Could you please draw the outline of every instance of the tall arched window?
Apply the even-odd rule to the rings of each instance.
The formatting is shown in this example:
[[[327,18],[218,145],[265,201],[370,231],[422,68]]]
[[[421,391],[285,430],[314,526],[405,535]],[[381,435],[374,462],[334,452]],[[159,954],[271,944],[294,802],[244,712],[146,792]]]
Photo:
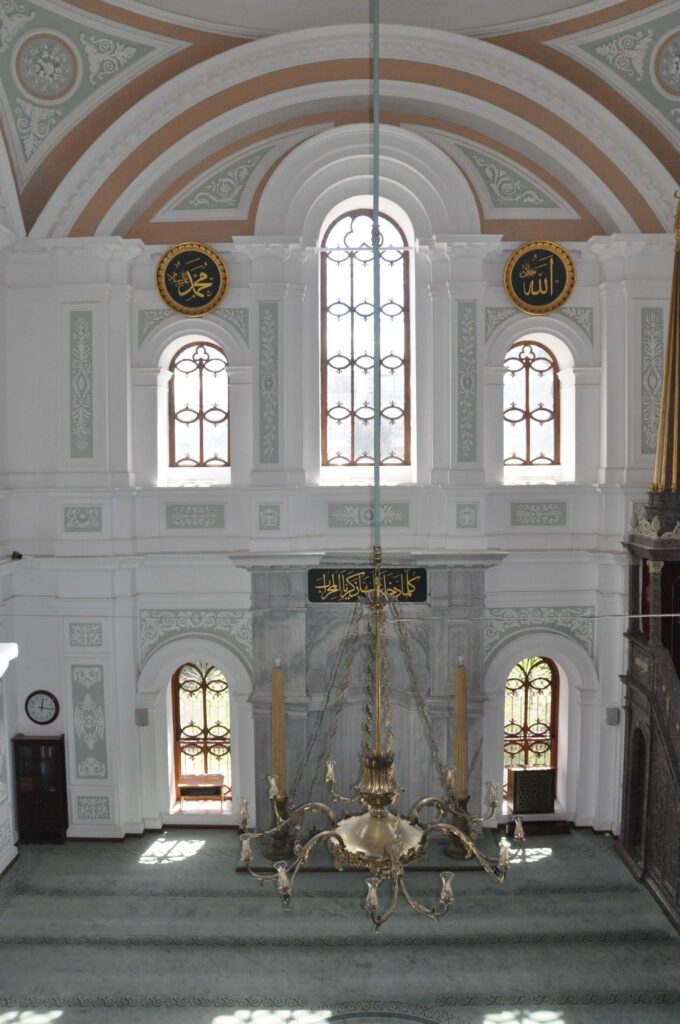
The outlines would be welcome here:
[[[372,217],[370,210],[358,210],[340,216],[329,227],[322,241],[321,274],[321,379],[322,465],[327,466],[357,466],[374,464],[373,423],[373,375],[374,361]],[[385,214],[380,214],[381,358],[381,465],[411,465],[409,292],[409,268],[406,238],[397,223]]]
[[[558,364],[550,349],[535,340],[523,340],[512,346],[505,357],[504,394],[504,465],[509,466],[535,466],[558,465],[560,461],[560,422]]]
[[[220,346],[202,341],[194,341],[180,348],[170,365],[171,379],[169,389],[169,466],[174,467],[229,467],[230,461],[227,361]]]
[[[205,662],[198,661],[182,665],[174,674],[172,684],[175,751],[175,774],[177,787],[181,780],[198,776],[219,774],[224,776],[225,796],[231,796],[231,744],[229,690],[227,682],[221,670]]]
[[[513,667],[506,682],[504,712],[504,787],[507,795],[507,769],[526,767],[557,767],[557,741],[559,678],[557,667],[550,659],[533,656],[522,660]]]

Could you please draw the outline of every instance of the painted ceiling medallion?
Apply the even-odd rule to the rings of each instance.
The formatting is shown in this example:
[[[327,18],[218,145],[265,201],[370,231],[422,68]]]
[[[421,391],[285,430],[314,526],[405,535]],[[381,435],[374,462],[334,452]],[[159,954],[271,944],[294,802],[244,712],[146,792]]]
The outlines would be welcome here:
[[[674,98],[680,97],[680,31],[675,31],[660,40],[653,65],[655,82],[662,91]]]
[[[575,283],[575,269],[570,256],[562,247],[552,241],[536,241],[524,244],[513,252],[506,264],[504,272],[504,285],[506,293],[513,304],[523,311],[533,314],[545,314],[559,309],[569,298]]]
[[[14,67],[15,78],[20,88],[31,97],[48,103],[62,101],[72,94],[79,84],[81,75],[81,66],[76,52],[65,38],[54,33],[41,32],[31,34],[20,40],[17,46]]]
[[[166,251],[157,267],[156,280],[157,288],[162,299],[173,310],[187,316],[201,316],[213,309],[224,299],[229,283],[228,269],[218,254],[210,247],[197,243],[181,243]]]

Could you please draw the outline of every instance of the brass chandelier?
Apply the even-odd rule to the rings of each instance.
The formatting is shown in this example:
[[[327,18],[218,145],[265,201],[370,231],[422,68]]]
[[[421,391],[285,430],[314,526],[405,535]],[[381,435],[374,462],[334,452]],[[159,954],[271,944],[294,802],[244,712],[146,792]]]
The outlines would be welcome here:
[[[335,792],[335,762],[328,757],[325,763],[325,780],[334,803],[357,806],[355,812],[339,816],[329,804],[313,801],[291,806],[278,774],[267,776],[273,823],[269,829],[248,832],[248,809],[245,800],[241,805],[241,861],[258,883],[274,885],[287,909],[298,874],[318,846],[324,846],[332,858],[336,870],[359,869],[368,873],[364,908],[376,931],[395,912],[400,894],[412,909],[436,921],[448,913],[454,901],[453,871],[440,872],[439,908],[426,906],[412,896],[405,883],[406,868],[427,857],[430,839],[449,838],[447,853],[475,859],[483,871],[499,884],[504,880],[509,863],[510,844],[502,838],[498,857],[487,857],[476,845],[482,822],[491,818],[498,804],[497,787],[488,784],[486,813],[476,818],[467,812],[467,789],[456,785],[456,771],[445,766],[438,751],[424,700],[413,671],[406,633],[381,569],[380,521],[380,292],[379,153],[380,96],[379,87],[379,0],[372,0],[373,133],[373,212],[374,471],[374,533],[372,587],[358,605],[349,628],[353,635],[352,650],[356,647],[361,617],[368,614],[369,674],[364,720],[364,740],[355,797]],[[415,701],[442,786],[442,795],[420,798],[405,815],[398,810],[399,790],[393,746],[389,682],[385,677],[384,634],[387,615],[393,618]],[[266,854],[275,861],[272,870],[262,871],[253,866],[252,840],[264,840],[268,845]],[[328,826],[302,842],[303,821],[307,815],[324,815]],[[333,714],[339,714],[350,682],[352,655],[350,651]],[[426,811],[436,816],[430,824],[420,820]],[[523,832],[518,821],[514,838],[521,843]],[[386,882],[390,892],[382,899],[380,889]],[[467,780],[467,752],[464,746],[464,773]],[[291,829],[296,837],[291,847],[289,836]],[[460,750],[456,755],[460,772]]]

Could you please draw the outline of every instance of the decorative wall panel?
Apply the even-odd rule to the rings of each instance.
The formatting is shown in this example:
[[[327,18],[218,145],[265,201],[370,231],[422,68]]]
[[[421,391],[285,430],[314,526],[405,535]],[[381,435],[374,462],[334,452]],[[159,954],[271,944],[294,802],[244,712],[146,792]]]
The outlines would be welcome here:
[[[69,320],[70,338],[69,344],[70,414],[70,456],[75,459],[92,458],[94,454],[93,411],[93,340],[92,325],[93,319],[91,311],[71,311]]]
[[[93,795],[79,795],[76,799],[76,815],[79,820],[86,820],[107,821],[111,821],[111,809],[109,796]]]
[[[567,320],[576,325],[592,345],[594,340],[594,311],[592,307],[582,306],[565,306],[551,314]],[[489,307],[485,308],[485,337],[488,341],[496,329],[508,321],[521,315],[519,311],[513,307],[509,306]]]
[[[534,631],[545,631],[561,633],[570,637],[580,643],[592,656],[594,641],[594,622],[595,610],[594,606],[568,606],[542,607],[519,608],[501,607],[487,609],[484,630],[484,658],[491,656],[498,647],[516,634]]]
[[[457,459],[462,463],[477,462],[477,307],[476,302],[457,302],[458,353],[457,368],[458,387],[457,392],[457,429]]]
[[[69,631],[69,646],[73,647],[96,648],[103,646],[103,627],[101,623],[93,622],[70,622],[68,627]]]
[[[279,460],[279,310],[277,302],[259,302],[259,461],[264,464],[277,464]]]
[[[457,529],[477,529],[479,525],[479,507],[478,503],[456,503],[456,525]]]
[[[8,846],[12,844],[12,825],[10,819],[0,823],[0,853]]]
[[[217,639],[235,652],[249,669],[252,661],[252,620],[250,611],[210,609],[142,609],[139,615],[139,630],[140,660],[143,665],[153,652],[169,641],[185,635],[203,636]]]
[[[260,504],[258,507],[258,526],[260,531],[279,531],[281,528],[281,508],[280,504]]]
[[[102,505],[68,505],[63,507],[63,532],[68,533],[93,533],[102,532]]]
[[[166,528],[171,529],[223,529],[225,525],[225,504],[189,503],[183,504],[169,504],[165,506],[166,520]]]
[[[249,345],[250,332],[249,321],[249,311],[247,307],[231,307],[222,305],[211,312],[210,316],[222,321],[235,331],[246,345]],[[138,313],[138,344],[140,348],[156,327],[170,319],[179,317],[169,309],[141,309]]]
[[[104,670],[102,665],[71,665],[71,672],[74,739],[74,757],[76,778],[88,778],[105,779],[107,775],[107,758],[104,683]]]
[[[543,527],[566,526],[568,513],[568,501],[553,501],[551,502],[511,502],[511,526],[516,527],[520,526]]]
[[[368,503],[329,503],[328,508],[328,528],[352,528],[369,527],[374,523],[374,507]],[[386,527],[408,527],[410,523],[410,508],[408,503],[404,502],[384,503],[381,508],[381,526]]]
[[[273,148],[272,142],[243,153],[239,153],[211,169],[209,173],[194,181],[158,213],[154,217],[154,222],[211,219],[218,213],[221,219],[241,218],[247,214],[248,197],[261,177],[264,166],[256,173],[259,166]]]
[[[655,454],[656,448],[661,391],[663,372],[664,332],[663,308],[659,307],[643,307],[641,311],[641,418],[641,450],[643,454]]]

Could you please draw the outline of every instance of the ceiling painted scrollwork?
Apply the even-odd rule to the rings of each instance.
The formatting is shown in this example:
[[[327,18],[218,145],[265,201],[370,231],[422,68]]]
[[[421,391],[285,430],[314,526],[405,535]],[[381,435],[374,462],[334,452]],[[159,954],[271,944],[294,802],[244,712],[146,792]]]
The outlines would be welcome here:
[[[368,0],[338,4],[319,0],[194,0],[189,17],[181,0],[119,0],[0,0],[0,122],[5,145],[0,160],[4,197],[0,220],[15,232],[44,236],[120,234],[156,244],[196,237],[218,242],[254,232],[259,201],[278,167],[299,147],[321,132],[369,121]],[[673,189],[680,176],[680,0],[599,0],[567,4],[562,0],[511,0],[507,2],[432,0],[418,4],[387,0],[383,4],[382,86],[384,122],[426,139],[458,167],[476,198],[481,231],[519,239],[536,232],[570,241],[618,231],[658,232],[671,229]]]

